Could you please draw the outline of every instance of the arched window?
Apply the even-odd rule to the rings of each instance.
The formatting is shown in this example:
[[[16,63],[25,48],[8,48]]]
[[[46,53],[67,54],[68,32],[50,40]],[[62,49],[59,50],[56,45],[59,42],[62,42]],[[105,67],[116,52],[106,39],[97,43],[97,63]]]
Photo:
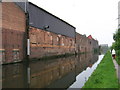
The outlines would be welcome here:
[[[63,43],[64,38],[62,36],[61,41],[63,47],[64,45],[64,41]]]
[[[53,36],[51,34],[50,38],[51,42],[53,40]]]
[[[59,41],[59,37],[57,35],[57,43]]]

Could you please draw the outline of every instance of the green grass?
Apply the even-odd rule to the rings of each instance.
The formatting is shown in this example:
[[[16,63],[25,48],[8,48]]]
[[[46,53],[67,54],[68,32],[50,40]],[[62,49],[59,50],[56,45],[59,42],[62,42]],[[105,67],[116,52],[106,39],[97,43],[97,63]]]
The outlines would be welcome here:
[[[85,84],[83,88],[118,88],[118,81],[115,68],[114,69],[114,64],[113,64],[111,55],[109,51],[108,51],[101,62],[98,66],[96,70],[95,70],[91,76]]]

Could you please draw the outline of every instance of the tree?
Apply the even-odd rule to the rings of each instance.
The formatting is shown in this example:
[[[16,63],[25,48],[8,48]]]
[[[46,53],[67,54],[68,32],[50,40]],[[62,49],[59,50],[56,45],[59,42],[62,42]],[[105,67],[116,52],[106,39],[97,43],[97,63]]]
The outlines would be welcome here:
[[[111,48],[114,48],[116,52],[116,56],[117,56],[119,63],[120,61],[120,30],[119,28],[116,32],[115,34],[114,32],[113,38],[115,42],[113,43]]]

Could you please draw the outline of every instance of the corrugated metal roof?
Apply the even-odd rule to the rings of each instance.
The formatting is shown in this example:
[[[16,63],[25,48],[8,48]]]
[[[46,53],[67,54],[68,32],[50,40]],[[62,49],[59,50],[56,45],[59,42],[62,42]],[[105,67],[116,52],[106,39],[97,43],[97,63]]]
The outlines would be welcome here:
[[[28,3],[22,2],[17,2],[15,3],[19,6],[26,12],[26,10],[28,11],[29,15],[29,25],[37,28],[44,29],[45,31],[45,27],[47,31],[53,32],[59,34],[60,34],[71,37],[75,37],[75,27],[71,25],[63,20],[50,13],[43,9],[37,6],[30,2],[29,3],[27,2]]]

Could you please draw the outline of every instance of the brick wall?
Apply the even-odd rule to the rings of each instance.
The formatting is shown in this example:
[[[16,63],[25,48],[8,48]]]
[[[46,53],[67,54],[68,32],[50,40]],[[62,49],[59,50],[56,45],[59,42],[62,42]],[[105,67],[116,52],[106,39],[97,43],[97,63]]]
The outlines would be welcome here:
[[[16,5],[14,4],[16,3],[8,2],[2,2],[2,27],[13,30],[24,31],[25,31],[25,24],[26,26],[25,21],[25,15],[23,11]]]
[[[68,53],[74,53],[76,48],[76,51],[77,52],[89,52],[93,50],[93,48],[99,47],[98,46],[98,42],[95,40],[91,40],[84,36],[77,33],[76,36],[76,47],[75,46],[75,38],[68,37],[63,35],[59,35],[54,33],[32,27],[31,26],[29,31],[30,39],[30,58],[39,58],[44,56],[48,56],[57,55]],[[7,63],[16,61],[23,60],[25,57],[25,46],[26,48],[25,41],[26,43],[25,39],[26,19],[24,11],[21,10],[15,3],[9,2],[6,2],[2,3],[2,18],[1,17],[0,19],[2,19],[2,45],[4,47],[0,48],[0,55],[4,56],[3,57],[3,63]]]
[[[14,3],[10,2],[2,2],[2,48],[0,48],[1,50],[0,52],[3,56],[3,63],[17,62],[18,61],[23,60],[23,59],[25,56],[25,44],[24,46],[25,38],[25,30],[26,26],[25,26],[26,24],[25,19],[26,21],[25,16],[24,12]]]
[[[95,41],[97,40],[87,38],[85,35],[82,35],[78,33],[76,33],[76,51],[77,53],[82,52],[90,52],[95,51],[93,50],[98,48],[98,41]]]
[[[30,37],[31,53],[30,58],[39,58],[44,56],[48,56],[57,55],[68,53],[74,53],[75,51],[75,38],[71,38],[66,36],[60,35],[54,33],[39,29],[32,27],[30,27],[29,35]]]

